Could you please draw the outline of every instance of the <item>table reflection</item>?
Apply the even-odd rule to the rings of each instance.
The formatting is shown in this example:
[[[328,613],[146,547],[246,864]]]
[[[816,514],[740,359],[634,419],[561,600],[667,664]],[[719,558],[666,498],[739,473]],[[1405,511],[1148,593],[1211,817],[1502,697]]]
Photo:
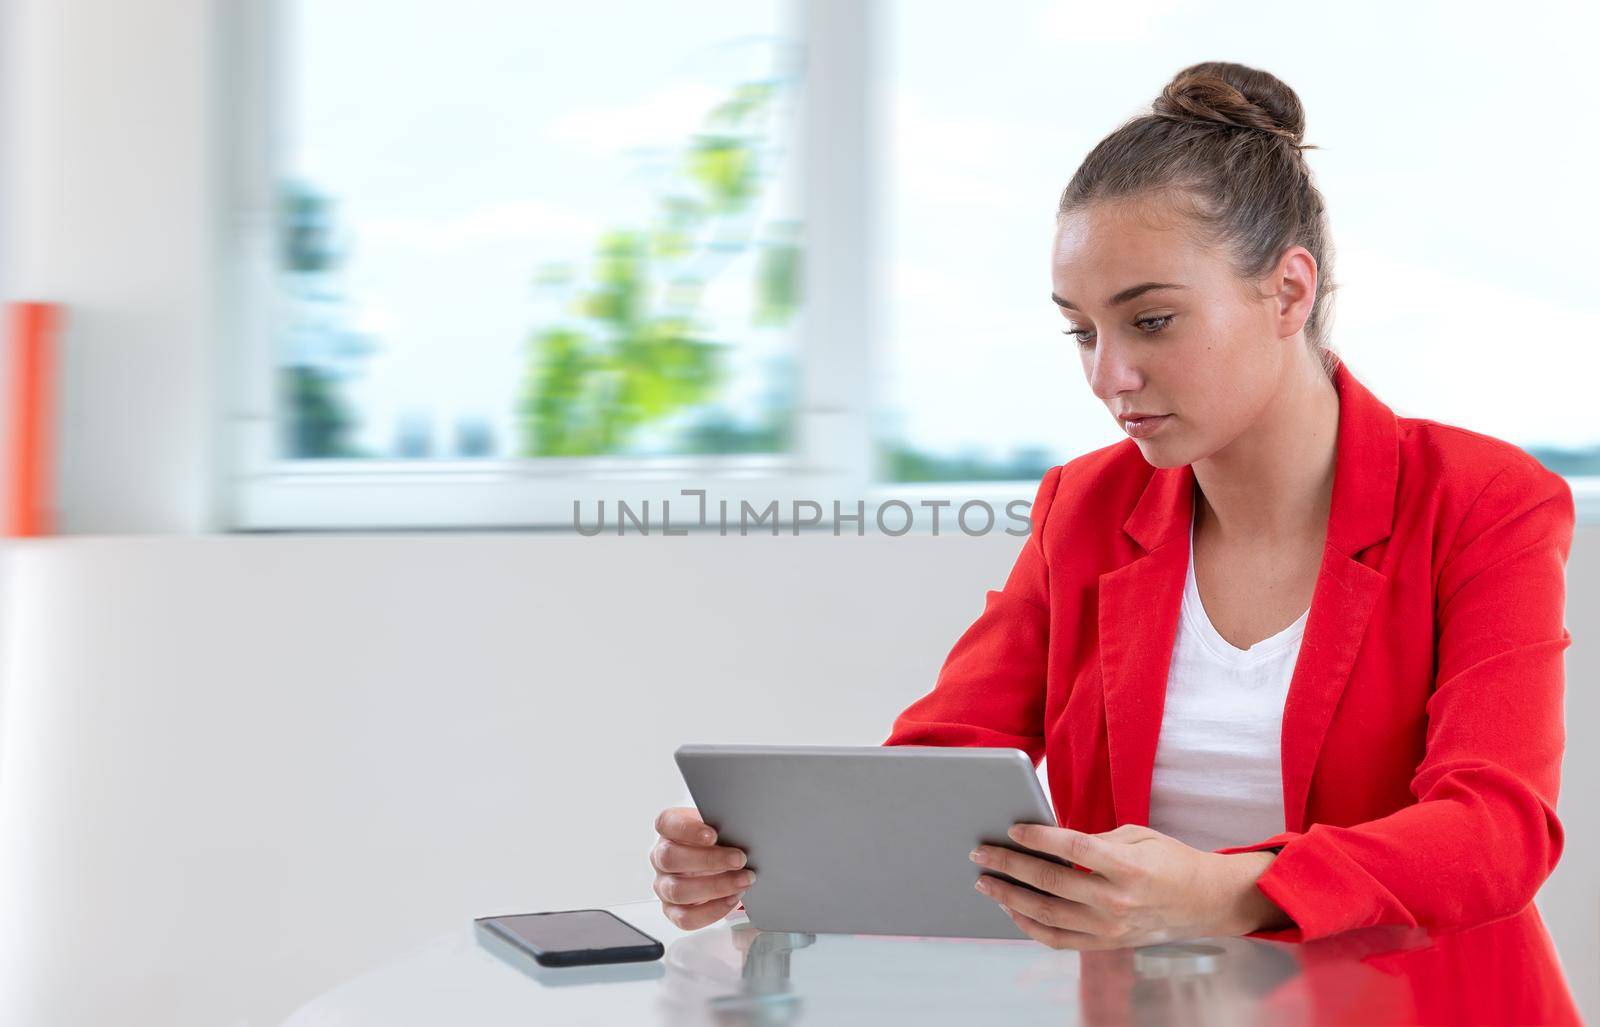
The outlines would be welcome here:
[[[1369,928],[1301,944],[1249,938],[1208,938],[1147,947],[1082,953],[1052,950],[1030,940],[762,932],[742,912],[700,931],[684,932],[667,921],[657,901],[608,906],[613,913],[664,942],[665,957],[651,963],[545,969],[484,931],[465,926],[317,997],[290,1016],[287,1027],[435,1027],[439,1024],[549,1024],[870,1025],[912,1023],[925,1027],[998,1023],[1070,1025],[1261,1024],[1576,1024],[1580,1022],[1548,936],[1534,907],[1507,919],[1458,933],[1433,934],[1421,929]]]
[[[1051,1010],[1051,1022],[1097,1024],[1259,1024],[1579,1023],[1576,1011],[1543,932],[1523,916],[1460,932],[1436,935],[1419,928],[1369,928],[1302,944],[1229,937],[1097,952],[1056,951],[1028,941],[761,932],[740,916],[678,939],[669,945],[656,999],[662,1022],[755,1025],[895,1022],[914,1010],[918,1023],[957,1023]]]

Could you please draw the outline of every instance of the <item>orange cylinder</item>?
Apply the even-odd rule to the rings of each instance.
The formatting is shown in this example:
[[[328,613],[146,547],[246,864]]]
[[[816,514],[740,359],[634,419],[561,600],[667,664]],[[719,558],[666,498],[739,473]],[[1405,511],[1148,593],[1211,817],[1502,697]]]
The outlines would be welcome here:
[[[54,518],[53,502],[54,410],[57,339],[60,317],[59,308],[54,304],[28,302],[12,304],[9,311],[9,349],[8,401],[6,405],[8,489],[4,533],[11,537],[31,537],[52,534]]]

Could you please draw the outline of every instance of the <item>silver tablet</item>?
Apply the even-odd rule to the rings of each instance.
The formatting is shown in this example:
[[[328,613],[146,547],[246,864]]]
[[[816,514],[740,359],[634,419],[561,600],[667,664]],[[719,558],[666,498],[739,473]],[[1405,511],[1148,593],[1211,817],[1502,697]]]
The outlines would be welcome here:
[[[1022,851],[1005,833],[1014,822],[1057,824],[1030,759],[1021,749],[911,746],[822,747],[814,746],[684,745],[676,751],[676,761],[702,818],[719,832],[719,843],[743,848],[757,879],[742,899],[751,924],[760,930],[998,938],[1028,938],[992,900],[973,889],[984,869],[970,861],[969,852],[980,842]]]

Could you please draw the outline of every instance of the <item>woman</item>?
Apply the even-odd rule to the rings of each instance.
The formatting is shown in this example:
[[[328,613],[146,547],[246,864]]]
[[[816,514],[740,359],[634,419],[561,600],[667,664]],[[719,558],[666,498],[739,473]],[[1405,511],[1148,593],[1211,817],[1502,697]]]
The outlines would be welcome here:
[[[1530,900],[1556,864],[1564,838],[1554,811],[1563,741],[1564,569],[1575,521],[1567,483],[1513,445],[1463,429],[1395,414],[1358,382],[1328,344],[1331,251],[1323,202],[1302,156],[1303,111],[1295,93],[1269,73],[1215,61],[1179,72],[1147,114],[1122,125],[1091,152],[1062,195],[1052,258],[1053,294],[1092,390],[1131,437],[1048,471],[1032,508],[1032,532],[1006,582],[951,651],[932,690],[899,715],[885,744],[1016,746],[1047,766],[1059,828],[1018,824],[1011,837],[1024,848],[1061,855],[1091,872],[1064,870],[1032,856],[981,845],[973,861],[1036,886],[1043,895],[983,874],[978,884],[1028,935],[1054,948],[1107,948],[1228,934],[1302,941],[1379,923],[1455,931],[1497,922],[1549,943]],[[689,929],[719,920],[739,903],[743,854],[716,841],[692,809],[674,808],[657,818],[656,889],[672,922]]]

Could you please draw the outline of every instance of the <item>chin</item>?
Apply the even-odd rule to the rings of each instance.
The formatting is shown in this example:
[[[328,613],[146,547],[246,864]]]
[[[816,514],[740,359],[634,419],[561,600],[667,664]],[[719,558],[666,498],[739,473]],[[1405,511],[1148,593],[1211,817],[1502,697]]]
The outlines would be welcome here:
[[[1194,461],[1176,449],[1159,441],[1134,439],[1133,441],[1148,464],[1159,469],[1181,467]]]

